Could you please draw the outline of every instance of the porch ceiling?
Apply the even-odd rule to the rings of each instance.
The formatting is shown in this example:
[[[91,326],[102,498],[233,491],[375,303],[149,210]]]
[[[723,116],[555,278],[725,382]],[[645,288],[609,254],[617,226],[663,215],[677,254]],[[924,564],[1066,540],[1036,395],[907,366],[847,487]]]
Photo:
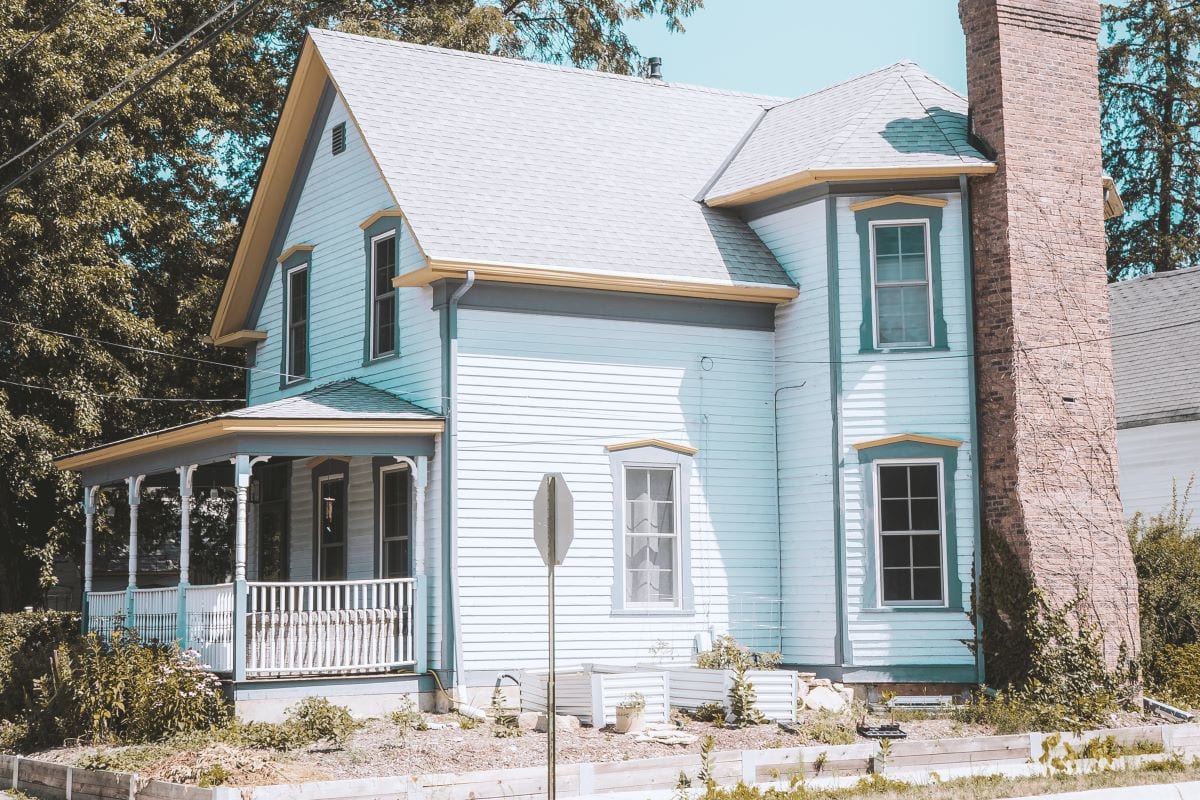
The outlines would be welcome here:
[[[242,453],[254,456],[387,455],[433,455],[433,436],[444,431],[444,418],[394,395],[352,380],[330,384],[290,398],[221,414],[210,418],[71,453],[54,461],[57,468],[80,472],[86,485],[102,484],[131,475],[156,473],[185,465],[214,463]]]

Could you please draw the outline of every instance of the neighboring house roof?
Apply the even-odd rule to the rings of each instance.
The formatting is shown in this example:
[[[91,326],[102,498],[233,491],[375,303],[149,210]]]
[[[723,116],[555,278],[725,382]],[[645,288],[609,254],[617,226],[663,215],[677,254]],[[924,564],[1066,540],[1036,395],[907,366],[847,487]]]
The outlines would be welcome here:
[[[911,61],[903,61],[770,109],[705,196],[706,201],[715,205],[756,199],[753,194],[764,195],[806,182],[815,182],[823,171],[838,174],[909,168],[925,176],[938,171],[951,175],[977,170],[992,171],[992,163],[968,142],[967,99],[936,80]]]
[[[1200,268],[1189,268],[1115,283],[1110,286],[1114,368],[1118,427],[1127,427],[1200,418]]]

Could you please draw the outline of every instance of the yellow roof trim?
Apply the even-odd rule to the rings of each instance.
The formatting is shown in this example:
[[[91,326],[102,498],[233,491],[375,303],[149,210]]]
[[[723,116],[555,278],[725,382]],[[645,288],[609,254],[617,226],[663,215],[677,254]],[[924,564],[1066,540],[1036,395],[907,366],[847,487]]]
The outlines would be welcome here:
[[[444,431],[444,421],[438,419],[294,419],[227,418],[210,420],[152,433],[64,456],[54,461],[55,466],[63,470],[81,470],[163,449],[185,445],[233,434],[330,434],[372,436],[402,434],[438,434]]]
[[[767,199],[787,192],[826,182],[913,179],[955,177],[962,175],[989,175],[996,171],[995,164],[964,164],[960,165],[937,167],[899,167],[807,170],[745,189],[710,198],[705,201],[707,205],[715,207],[745,204]]]
[[[855,212],[897,204],[905,204],[929,207],[943,208],[948,205],[948,201],[942,198],[902,195],[899,194],[865,200],[850,204],[849,210]]]
[[[211,343],[218,346],[241,347],[254,343],[266,340],[269,334],[265,331],[245,329],[230,332],[219,339],[215,338],[211,339]]]
[[[395,287],[423,286],[440,279],[465,277],[468,271],[474,271],[477,279],[524,284],[546,285],[713,299],[723,299],[776,304],[794,299],[799,293],[798,288],[773,284],[734,283],[696,279],[670,279],[625,273],[599,273],[544,267],[532,267],[494,263],[481,263],[443,259],[429,259],[426,266],[400,275],[392,280]]]
[[[644,447],[654,447],[689,456],[693,456],[699,452],[698,448],[654,438],[609,445],[604,448],[611,453]]]
[[[1102,179],[1104,202],[1104,209],[1105,219],[1110,219],[1124,215],[1125,207],[1123,201],[1116,187],[1114,180],[1110,176],[1106,175]]]
[[[398,209],[385,209],[377,211],[373,213],[359,224],[360,229],[366,230],[381,219],[394,217],[406,221],[405,216],[402,211]]]
[[[862,442],[854,443],[853,447],[857,450],[861,450],[898,443],[909,442],[956,448],[962,444],[961,440],[949,438],[907,433]]]
[[[311,253],[316,247],[312,244],[302,243],[293,245],[285,249],[276,259],[277,263],[282,264],[294,255],[301,252],[306,252]]]

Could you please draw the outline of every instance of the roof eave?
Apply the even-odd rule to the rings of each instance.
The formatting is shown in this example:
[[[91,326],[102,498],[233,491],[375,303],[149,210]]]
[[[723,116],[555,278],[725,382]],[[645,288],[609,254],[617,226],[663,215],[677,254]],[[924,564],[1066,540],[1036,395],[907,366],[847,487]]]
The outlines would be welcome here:
[[[713,194],[705,199],[705,204],[711,207],[724,207],[744,205],[772,198],[786,193],[818,184],[839,181],[880,181],[954,177],[961,175],[991,175],[997,170],[994,163],[965,163],[954,165],[932,166],[852,168],[835,168],[806,170],[766,182],[723,194]]]

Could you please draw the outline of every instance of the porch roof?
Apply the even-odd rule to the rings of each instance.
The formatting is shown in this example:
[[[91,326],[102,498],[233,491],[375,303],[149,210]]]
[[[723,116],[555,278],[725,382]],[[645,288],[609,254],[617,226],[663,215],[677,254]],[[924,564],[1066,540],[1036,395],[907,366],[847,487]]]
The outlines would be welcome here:
[[[414,450],[413,454],[426,454],[431,437],[443,431],[445,418],[396,395],[352,379],[323,385],[301,394],[70,453],[54,461],[57,468],[88,473],[83,477],[99,480],[113,475],[143,473],[175,464],[206,463],[238,453],[269,455],[308,455],[409,454],[396,450]]]

